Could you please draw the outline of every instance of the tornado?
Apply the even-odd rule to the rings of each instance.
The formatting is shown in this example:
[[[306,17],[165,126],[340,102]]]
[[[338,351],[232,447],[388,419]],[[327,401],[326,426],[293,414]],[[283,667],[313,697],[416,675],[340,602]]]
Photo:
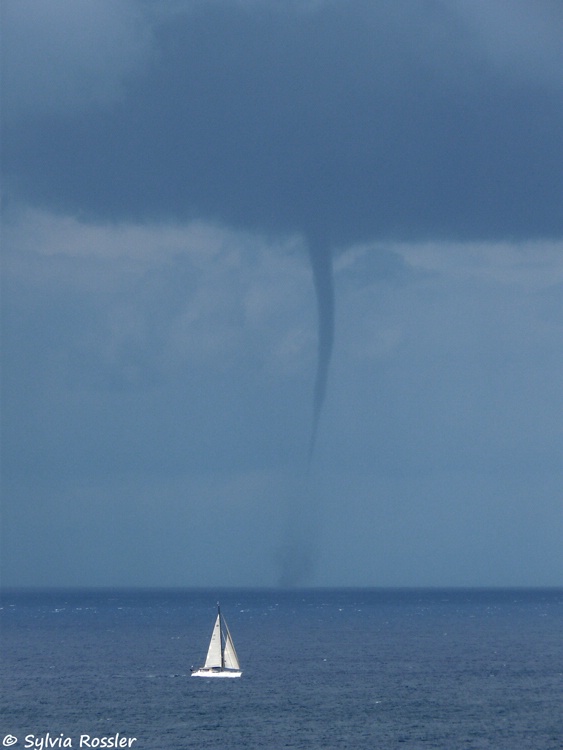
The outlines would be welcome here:
[[[308,465],[310,466],[313,457],[317,436],[318,428],[327,388],[329,369],[333,346],[334,336],[334,289],[332,257],[328,241],[314,235],[308,237],[308,251],[312,270],[317,302],[318,324],[318,340],[317,363],[314,391],[312,420],[308,454]]]

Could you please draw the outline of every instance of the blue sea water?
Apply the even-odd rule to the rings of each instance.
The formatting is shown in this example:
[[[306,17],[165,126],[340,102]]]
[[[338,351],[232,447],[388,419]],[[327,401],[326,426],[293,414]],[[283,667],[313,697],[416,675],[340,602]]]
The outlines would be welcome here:
[[[0,744],[6,735],[18,738],[12,747],[49,747],[47,739],[78,748],[82,734],[94,738],[136,738],[135,750],[234,749],[247,750],[289,748],[300,750],[421,748],[515,750],[558,750],[563,747],[563,590],[392,590],[200,591],[157,591],[5,592],[2,597],[2,689],[0,721]],[[190,678],[190,667],[204,660],[219,598],[244,669],[241,680],[211,680]]]

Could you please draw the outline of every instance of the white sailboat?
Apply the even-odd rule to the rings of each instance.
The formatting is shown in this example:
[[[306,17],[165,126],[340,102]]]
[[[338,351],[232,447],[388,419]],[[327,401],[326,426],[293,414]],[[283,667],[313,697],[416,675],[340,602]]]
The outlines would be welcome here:
[[[203,666],[196,669],[192,668],[191,676],[198,677],[228,677],[233,678],[242,676],[242,672],[238,658],[228,626],[225,619],[221,614],[220,607],[218,603],[218,613],[213,629],[205,663]]]

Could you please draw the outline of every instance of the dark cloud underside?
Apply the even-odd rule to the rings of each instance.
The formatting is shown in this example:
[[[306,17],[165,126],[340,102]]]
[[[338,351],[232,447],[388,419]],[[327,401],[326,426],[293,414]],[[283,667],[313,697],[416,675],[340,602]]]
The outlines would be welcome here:
[[[298,7],[219,2],[195,5],[190,12],[161,22],[155,29],[157,47],[149,64],[127,80],[121,100],[71,115],[37,115],[5,126],[4,161],[12,192],[34,203],[99,219],[184,219],[198,216],[226,224],[320,237],[330,246],[381,236],[487,238],[557,235],[562,230],[562,88],[528,77],[520,81],[486,61],[477,41],[443,3],[323,3],[313,10],[299,11]]]

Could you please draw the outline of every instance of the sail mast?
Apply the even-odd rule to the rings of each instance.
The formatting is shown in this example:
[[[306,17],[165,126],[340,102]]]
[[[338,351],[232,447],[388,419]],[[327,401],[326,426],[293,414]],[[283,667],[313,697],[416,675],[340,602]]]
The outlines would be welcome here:
[[[219,601],[217,604],[218,609],[219,625],[219,637],[220,641],[221,659],[221,668],[223,671],[225,667],[224,652],[223,634],[222,621]]]

